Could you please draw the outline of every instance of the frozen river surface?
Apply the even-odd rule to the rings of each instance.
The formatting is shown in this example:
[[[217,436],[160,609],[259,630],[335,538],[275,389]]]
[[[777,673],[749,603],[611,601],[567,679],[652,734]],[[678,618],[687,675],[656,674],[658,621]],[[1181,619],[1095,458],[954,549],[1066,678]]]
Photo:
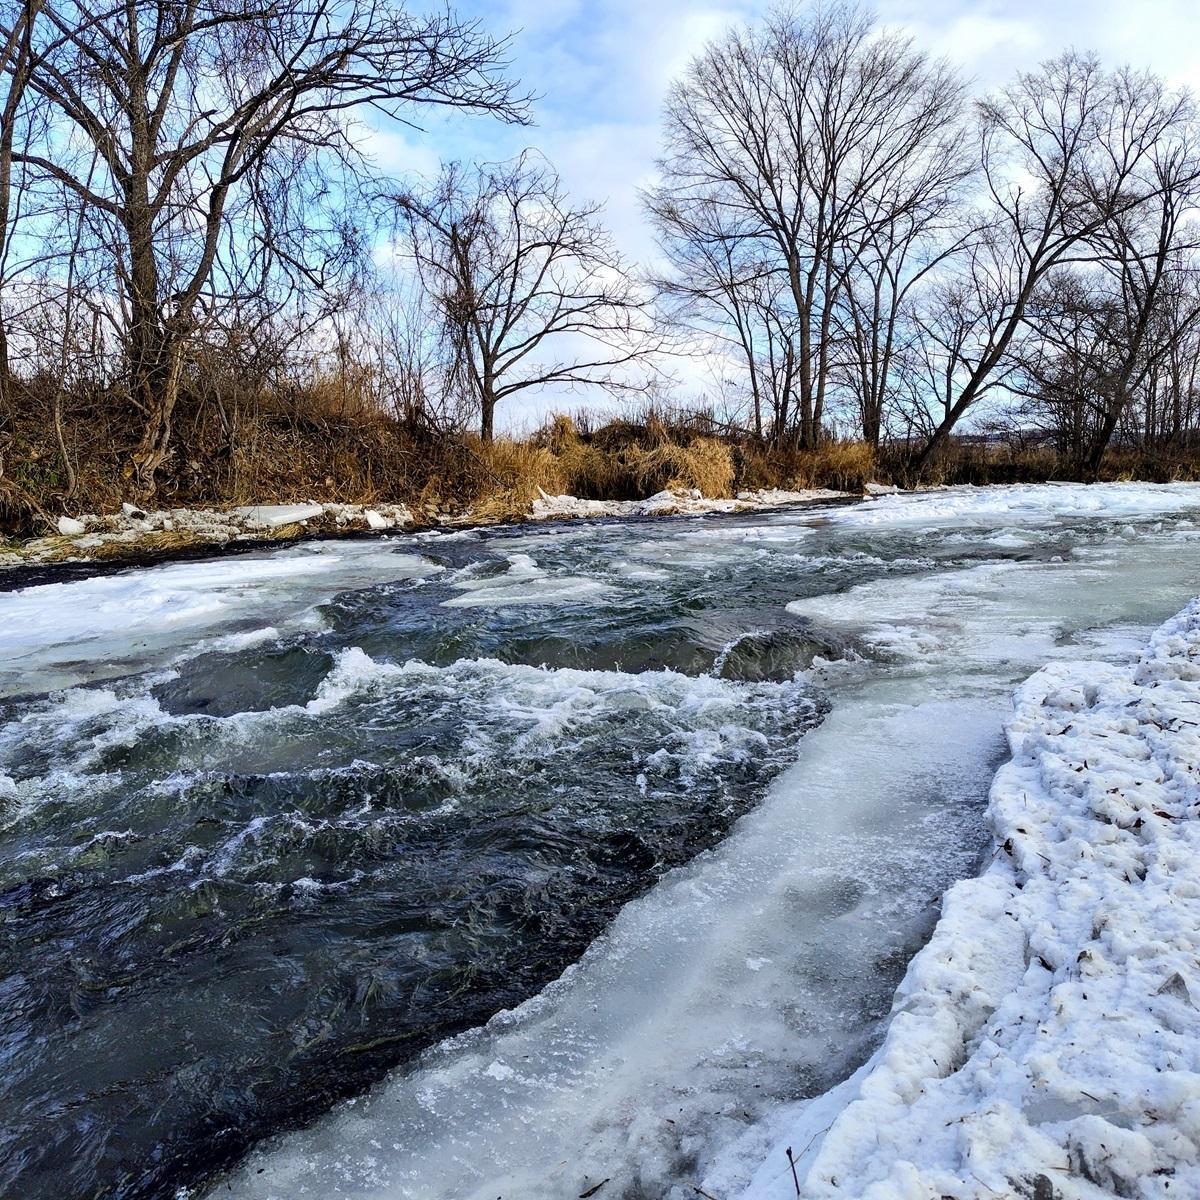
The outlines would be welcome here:
[[[788,1105],[844,1080],[877,1046],[898,978],[933,926],[942,890],[977,869],[986,839],[981,817],[1013,685],[1052,658],[1124,658],[1200,588],[1200,487],[1050,485],[894,496],[851,507],[653,522],[580,524],[301,547],[0,593],[0,1194],[39,1197],[217,1196],[547,1200],[595,1191],[597,1198],[736,1196],[761,1166]]]

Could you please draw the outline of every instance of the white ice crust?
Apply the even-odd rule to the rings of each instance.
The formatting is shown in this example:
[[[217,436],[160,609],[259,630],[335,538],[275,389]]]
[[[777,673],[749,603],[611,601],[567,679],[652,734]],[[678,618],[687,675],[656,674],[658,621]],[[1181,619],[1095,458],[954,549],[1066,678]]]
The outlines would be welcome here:
[[[393,542],[316,541],[282,550],[127,571],[0,592],[0,696],[36,693],[120,674],[131,661],[145,667],[193,644],[199,636],[276,634],[275,626],[311,615],[313,607],[340,591],[386,580],[427,578],[442,570],[440,565],[422,555],[402,552]]]
[[[720,513],[761,510],[822,500],[849,498],[849,494],[825,489],[811,489],[796,491],[773,489],[739,492],[735,498],[706,498],[697,490],[663,490],[643,500],[590,500],[568,495],[551,495],[540,489],[540,495],[531,505],[530,516],[537,520],[554,520],[580,518],[625,517]]]
[[[957,486],[918,492],[881,493],[873,488],[870,502],[837,511],[837,522],[850,526],[902,526],[907,524],[948,523],[985,518],[1005,517],[1017,524],[1059,521],[1069,518],[1139,516],[1176,511],[1183,504],[1194,503],[1200,489],[1193,483],[1152,484],[1133,482],[1104,484],[1059,483],[979,487]]]
[[[798,1157],[802,1196],[885,1200],[934,1197],[1192,1197],[1200,1195],[1200,827],[1200,600],[1160,628],[1132,667],[1063,661],[1043,668],[1019,689],[1007,733],[1013,758],[996,775],[987,810],[996,850],[985,872],[948,890],[932,940],[913,960],[898,994],[886,1040],[868,1066],[846,1085],[795,1112],[744,1195],[755,1200],[796,1195],[785,1151]]]

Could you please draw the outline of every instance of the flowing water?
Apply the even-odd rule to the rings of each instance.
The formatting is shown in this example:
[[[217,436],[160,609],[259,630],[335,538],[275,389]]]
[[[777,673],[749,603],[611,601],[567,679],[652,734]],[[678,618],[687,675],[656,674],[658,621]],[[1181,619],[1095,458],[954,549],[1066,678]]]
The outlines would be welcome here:
[[[981,819],[1011,686],[1052,656],[1120,657],[1200,588],[1200,487],[967,489],[840,508],[668,521],[582,524],[320,544],[31,587],[0,597],[0,1194],[33,1198],[174,1196],[446,1198],[638,1197],[736,1195],[756,1170],[789,1106],[844,1079],[875,1046],[905,963],[929,932],[943,888],[976,868],[986,838]]]

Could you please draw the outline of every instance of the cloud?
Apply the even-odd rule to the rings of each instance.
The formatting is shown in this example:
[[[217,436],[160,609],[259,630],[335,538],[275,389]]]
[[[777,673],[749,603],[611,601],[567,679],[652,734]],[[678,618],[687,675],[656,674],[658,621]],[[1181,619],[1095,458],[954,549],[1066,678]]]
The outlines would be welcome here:
[[[393,125],[385,129],[372,126],[363,126],[361,133],[356,139],[357,143],[382,174],[388,177],[400,178],[410,175],[435,177],[442,165],[437,146],[420,131]]]

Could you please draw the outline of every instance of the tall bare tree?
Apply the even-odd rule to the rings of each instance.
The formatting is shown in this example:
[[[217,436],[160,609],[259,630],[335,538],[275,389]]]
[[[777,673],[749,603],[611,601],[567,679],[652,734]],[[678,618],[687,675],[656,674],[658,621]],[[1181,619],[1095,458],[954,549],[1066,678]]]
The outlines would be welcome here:
[[[921,334],[913,318],[915,306],[950,261],[969,251],[977,232],[963,218],[960,188],[971,174],[960,127],[952,123],[932,147],[915,147],[912,159],[899,161],[894,172],[866,199],[859,240],[841,248],[843,286],[835,314],[839,343],[831,364],[835,378],[841,378],[854,398],[861,432],[868,445],[879,446],[895,387],[898,362],[908,343]]]
[[[10,279],[10,253],[23,208],[29,199],[20,171],[14,179],[14,155],[23,138],[28,141],[31,117],[26,108],[26,99],[35,62],[35,28],[44,0],[21,0],[2,13],[5,29],[0,47],[0,199],[0,295]],[[8,402],[11,384],[7,314],[0,310],[0,412]]]
[[[742,408],[748,407],[752,431],[759,440],[768,435],[777,446],[788,438],[795,380],[797,328],[790,292],[782,275],[757,254],[753,236],[740,237],[722,221],[729,215],[707,201],[680,208],[670,194],[651,192],[642,197],[656,229],[670,271],[652,281],[663,302],[661,316],[686,334],[695,354],[710,358],[717,363],[724,393],[742,393]]]
[[[448,12],[424,17],[379,0],[44,0],[27,60],[9,58],[8,80],[18,83],[18,61],[29,62],[27,86],[51,119],[35,143],[14,148],[11,161],[84,208],[95,254],[107,258],[120,288],[112,303],[120,311],[129,398],[143,418],[143,432],[136,459],[148,487],[169,450],[174,410],[189,341],[219,297],[222,263],[246,256],[308,281],[314,289],[346,254],[358,231],[352,220],[330,218],[347,196],[363,162],[353,114],[372,110],[405,121],[414,106],[452,106],[520,118],[523,104],[503,78],[504,45]],[[0,26],[0,43],[23,37],[18,20]]]
[[[496,406],[516,393],[556,385],[622,391],[644,387],[646,377],[637,370],[662,342],[653,332],[649,302],[598,221],[596,204],[571,205],[556,174],[538,155],[528,151],[512,162],[469,169],[451,164],[428,190],[393,197],[408,251],[452,338],[457,379],[479,409],[481,438],[492,439]]]
[[[1122,71],[1117,84],[1130,98],[1128,104],[1172,114],[1171,124],[1163,126],[1140,166],[1135,186],[1145,197],[1136,207],[1116,209],[1091,240],[1119,316],[1120,337],[1114,341],[1105,375],[1104,406],[1083,464],[1094,478],[1125,409],[1171,347],[1172,340],[1195,319],[1192,314],[1175,309],[1173,322],[1166,312],[1169,302],[1187,293],[1180,283],[1193,267],[1193,256],[1200,242],[1195,220],[1200,199],[1200,154],[1194,110],[1189,96],[1168,96],[1160,81],[1150,76]]]
[[[1147,203],[1163,185],[1147,185],[1147,165],[1153,161],[1154,148],[1186,117],[1185,101],[1150,86],[1149,79],[1105,72],[1095,58],[1068,52],[1031,73],[1022,73],[1007,90],[979,104],[980,165],[986,185],[985,234],[979,241],[961,285],[974,296],[960,311],[971,337],[953,337],[956,361],[951,366],[955,396],[913,463],[919,475],[936,455],[959,420],[996,382],[1037,290],[1059,267],[1095,259],[1094,239]]]
[[[693,242],[698,229],[713,243],[735,239],[741,254],[761,263],[785,283],[796,318],[795,377],[795,438],[809,447],[819,439],[837,335],[836,311],[858,251],[871,244],[872,234],[932,190],[945,190],[946,179],[929,174],[928,163],[954,162],[960,83],[947,66],[929,61],[902,36],[875,29],[868,13],[854,5],[835,4],[806,11],[775,9],[761,25],[734,30],[702,52],[667,96],[661,181],[648,201],[665,243],[682,231]]]

